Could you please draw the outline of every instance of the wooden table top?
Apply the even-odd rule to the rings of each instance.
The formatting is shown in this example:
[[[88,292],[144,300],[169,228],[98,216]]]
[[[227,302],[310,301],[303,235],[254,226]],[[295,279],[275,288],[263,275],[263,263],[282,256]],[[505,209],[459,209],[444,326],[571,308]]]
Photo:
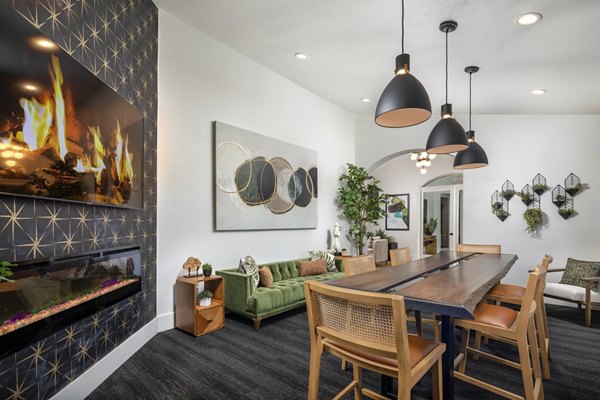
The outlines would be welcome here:
[[[391,266],[381,267],[374,271],[351,276],[326,282],[331,285],[351,289],[379,292],[384,292],[392,288],[420,277],[424,275],[444,268],[456,262],[474,255],[476,253],[468,252],[457,252],[443,251],[430,257],[423,258],[400,266]]]
[[[465,252],[447,252],[443,251],[433,256],[395,267],[384,267],[374,271],[326,282],[332,285],[351,289],[380,292],[388,292],[404,296],[407,308],[436,313],[455,317],[472,319],[474,309],[488,291],[506,275],[518,257],[512,254],[480,254]],[[402,285],[434,271],[439,271],[427,276],[416,282],[408,285]],[[445,268],[459,261],[457,265]]]

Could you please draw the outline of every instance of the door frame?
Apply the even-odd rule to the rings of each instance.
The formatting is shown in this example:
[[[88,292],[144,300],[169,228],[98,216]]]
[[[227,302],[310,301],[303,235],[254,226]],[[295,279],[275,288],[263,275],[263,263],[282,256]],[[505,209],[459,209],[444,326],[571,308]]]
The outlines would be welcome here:
[[[460,211],[459,192],[463,190],[463,184],[456,184],[454,185],[433,186],[427,187],[421,187],[419,190],[419,203],[418,216],[419,214],[418,249],[417,254],[419,259],[424,256],[423,247],[423,209],[424,195],[425,193],[446,192],[450,192],[449,208],[450,206],[449,220],[450,232],[454,234],[449,236],[449,248],[454,250],[459,241],[460,217]]]

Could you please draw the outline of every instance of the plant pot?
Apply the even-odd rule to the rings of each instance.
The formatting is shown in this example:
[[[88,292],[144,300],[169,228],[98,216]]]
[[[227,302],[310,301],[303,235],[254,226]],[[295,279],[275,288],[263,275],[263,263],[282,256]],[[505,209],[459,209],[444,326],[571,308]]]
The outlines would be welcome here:
[[[567,188],[565,189],[566,193],[567,193],[572,196],[576,195],[579,192],[580,188],[574,187],[570,187],[572,188]]]
[[[398,247],[398,243],[396,242],[388,242],[388,250],[390,250],[397,249]]]
[[[560,208],[565,202],[565,200],[555,200],[554,199],[553,204],[556,206]]]
[[[496,214],[497,217],[502,221],[506,220],[508,216],[507,214]]]
[[[503,195],[503,198],[507,200],[508,201],[510,201],[514,196],[514,194],[507,194]]]
[[[534,200],[532,199],[525,199],[527,200],[522,199],[522,202],[527,206],[528,206],[532,203],[533,203]]]
[[[563,219],[567,220],[569,218],[574,214],[572,213],[559,213],[559,214]]]
[[[199,298],[198,305],[201,306],[210,306],[212,302],[212,299],[210,298]]]
[[[546,190],[545,188],[539,188],[537,189],[533,189],[534,192],[539,196],[540,196],[547,191]]]
[[[208,268],[210,269],[203,269],[203,275],[207,277],[211,276],[212,274],[212,268]]]

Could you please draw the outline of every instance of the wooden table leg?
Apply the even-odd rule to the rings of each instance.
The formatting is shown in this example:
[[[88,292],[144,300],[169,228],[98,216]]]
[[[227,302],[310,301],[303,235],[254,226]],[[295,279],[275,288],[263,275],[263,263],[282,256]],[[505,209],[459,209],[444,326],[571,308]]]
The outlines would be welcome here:
[[[446,350],[442,357],[442,370],[443,392],[443,399],[448,400],[453,400],[453,378],[454,356],[454,326],[451,318],[442,314],[441,318],[442,322],[441,334],[442,338],[442,342],[446,344]]]

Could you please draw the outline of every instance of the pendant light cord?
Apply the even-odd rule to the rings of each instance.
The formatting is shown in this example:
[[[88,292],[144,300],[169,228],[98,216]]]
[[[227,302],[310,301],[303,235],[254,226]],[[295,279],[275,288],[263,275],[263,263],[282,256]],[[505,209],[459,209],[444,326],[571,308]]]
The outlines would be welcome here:
[[[402,34],[401,38],[402,46],[402,54],[404,54],[404,0],[402,0],[401,5],[402,3],[402,15],[401,22]]]
[[[445,103],[448,104],[448,29],[446,29],[446,56],[445,73],[445,77],[446,81],[445,82],[446,99]]]
[[[471,113],[472,95],[472,72],[469,72],[469,131],[471,131]]]

